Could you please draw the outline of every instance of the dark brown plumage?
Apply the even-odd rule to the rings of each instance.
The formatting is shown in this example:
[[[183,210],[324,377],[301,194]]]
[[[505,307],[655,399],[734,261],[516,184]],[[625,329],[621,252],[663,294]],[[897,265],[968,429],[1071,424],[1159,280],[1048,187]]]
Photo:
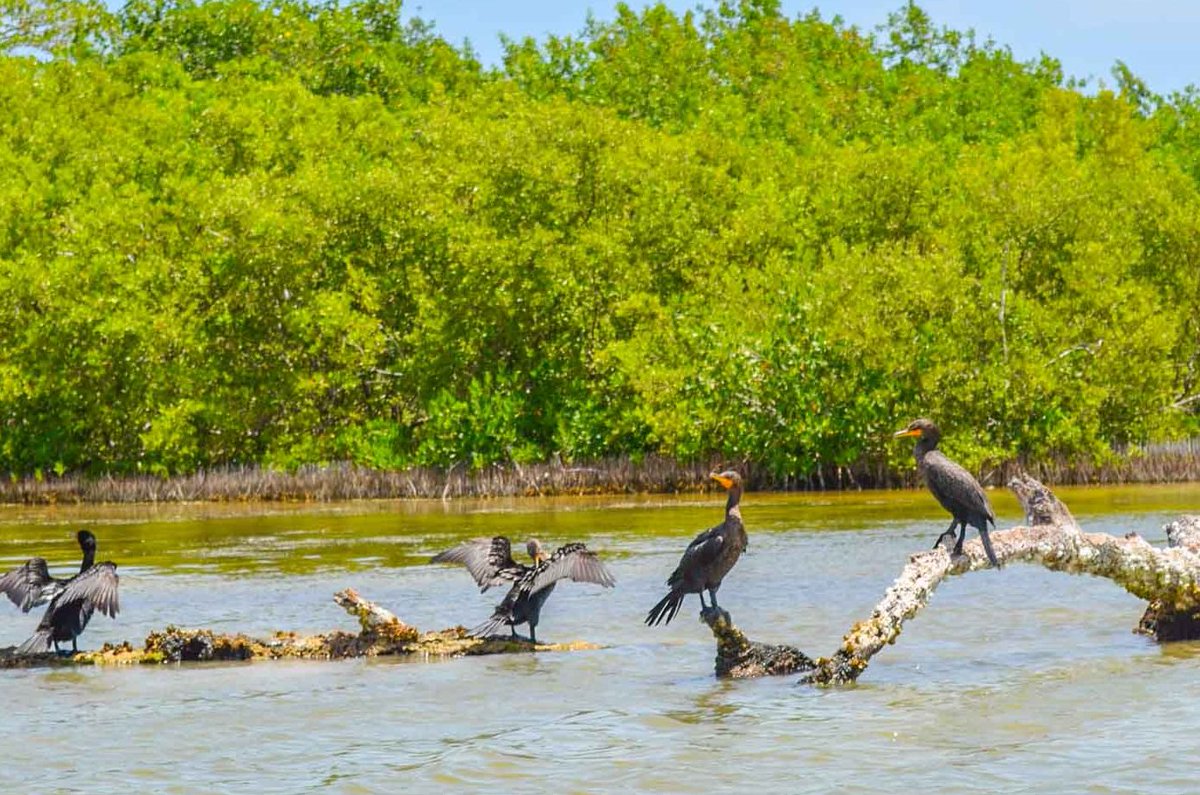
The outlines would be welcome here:
[[[536,642],[536,629],[544,603],[561,579],[593,583],[608,587],[615,586],[615,578],[592,551],[581,543],[566,544],[547,556],[538,540],[532,538],[527,544],[527,551],[533,562],[532,566],[517,563],[512,558],[510,541],[505,537],[499,536],[491,539],[474,539],[434,556],[432,563],[450,562],[465,565],[482,592],[493,586],[511,583],[509,591],[488,620],[471,631],[472,636],[483,637],[492,635],[502,626],[508,625],[514,638],[518,624],[529,624],[531,642]]]
[[[96,611],[115,618],[119,611],[118,588],[119,581],[115,563],[107,562],[93,565],[96,546],[95,536],[84,529],[76,535],[85,553],[80,573],[69,579],[53,597],[34,634],[17,649],[17,654],[32,654],[49,652],[52,646],[56,652],[60,642],[72,641],[72,652],[77,652],[77,638],[84,630]]]
[[[995,515],[984,489],[972,475],[937,449],[941,431],[932,421],[922,418],[913,421],[903,430],[896,433],[895,437],[917,437],[914,454],[918,467],[929,489],[938,501],[953,517],[950,527],[939,537],[938,542],[949,533],[952,537],[957,526],[959,530],[953,554],[961,554],[968,524],[977,528],[986,554],[993,566],[1000,566],[992,547],[987,524],[995,525]]]
[[[650,610],[645,620],[646,625],[669,623],[678,612],[686,595],[694,593],[700,596],[702,612],[710,608],[705,604],[703,592],[709,591],[712,608],[718,608],[716,596],[724,577],[733,567],[748,544],[739,505],[743,490],[740,474],[731,470],[710,476],[728,490],[725,518],[722,523],[701,533],[689,544],[676,568],[667,581],[669,593]]]

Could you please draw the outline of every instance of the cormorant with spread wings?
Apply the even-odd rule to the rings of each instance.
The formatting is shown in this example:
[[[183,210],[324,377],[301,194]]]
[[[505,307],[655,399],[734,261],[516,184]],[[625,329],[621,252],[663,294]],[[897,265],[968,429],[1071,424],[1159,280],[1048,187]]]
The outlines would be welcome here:
[[[57,653],[59,643],[71,641],[73,653],[77,652],[77,637],[83,632],[96,610],[115,618],[119,610],[117,564],[110,562],[94,564],[96,538],[88,531],[82,530],[76,536],[85,555],[80,573],[61,583],[61,588],[50,598],[48,607],[34,634],[17,649],[17,654],[34,654],[49,652],[52,646]]]
[[[570,543],[547,555],[538,540],[532,539],[525,545],[534,565],[520,564],[513,560],[509,540],[501,535],[490,539],[473,539],[435,556],[430,561],[434,563],[457,563],[465,565],[482,592],[493,586],[511,584],[508,593],[488,620],[471,631],[472,636],[483,637],[491,635],[504,625],[509,625],[512,636],[516,637],[515,626],[525,623],[529,625],[530,641],[536,644],[536,629],[542,607],[559,580],[568,579],[611,587],[615,584],[615,578],[592,551],[581,543]]]

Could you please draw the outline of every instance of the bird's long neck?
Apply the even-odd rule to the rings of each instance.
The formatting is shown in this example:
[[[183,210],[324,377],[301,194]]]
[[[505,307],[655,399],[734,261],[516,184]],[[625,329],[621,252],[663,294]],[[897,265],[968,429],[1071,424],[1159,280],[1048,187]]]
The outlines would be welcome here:
[[[739,505],[743,490],[741,485],[736,485],[728,490],[726,509],[726,517],[735,514],[740,517],[740,509]]]
[[[83,550],[83,558],[81,563],[80,572],[81,574],[89,570],[94,565],[95,553],[94,547],[85,547]]]
[[[927,454],[935,450],[939,441],[938,437],[934,436],[923,435],[917,440],[914,451],[914,456],[918,465],[922,465]]]

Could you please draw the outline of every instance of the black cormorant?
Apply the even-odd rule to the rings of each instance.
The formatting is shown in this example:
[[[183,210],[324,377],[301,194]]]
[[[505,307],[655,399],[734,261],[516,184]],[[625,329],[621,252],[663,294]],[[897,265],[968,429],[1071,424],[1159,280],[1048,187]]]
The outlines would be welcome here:
[[[95,537],[84,529],[76,535],[85,556],[80,573],[66,581],[53,597],[34,634],[17,649],[17,654],[32,654],[48,652],[52,646],[57,653],[59,643],[71,640],[73,652],[77,652],[77,638],[85,629],[95,610],[114,618],[119,610],[117,564],[110,562],[93,564],[96,545]]]
[[[935,546],[948,534],[952,535],[957,527],[959,531],[953,553],[960,556],[968,525],[977,528],[986,554],[993,566],[1000,567],[990,541],[988,524],[995,525],[995,516],[985,491],[972,475],[937,449],[941,431],[932,421],[923,418],[912,421],[904,430],[896,432],[895,437],[917,437],[914,454],[918,467],[929,489],[938,501],[954,517],[949,527],[939,538]]]
[[[450,562],[464,564],[483,592],[495,585],[511,584],[509,591],[488,620],[471,631],[474,637],[488,637],[505,625],[509,625],[512,636],[516,637],[515,626],[525,623],[529,625],[530,641],[536,644],[536,629],[542,607],[559,580],[564,578],[611,587],[615,584],[615,577],[583,543],[566,544],[548,556],[537,539],[527,542],[527,551],[533,562],[532,566],[517,563],[512,559],[510,542],[506,537],[498,536],[491,539],[474,539],[434,556],[432,563]]]
[[[656,625],[663,622],[669,623],[679,610],[686,594],[699,593],[703,613],[710,608],[705,604],[703,592],[709,591],[712,608],[718,608],[716,595],[724,577],[733,567],[748,544],[739,506],[743,488],[740,474],[731,470],[709,476],[720,483],[728,492],[725,518],[722,523],[699,534],[687,547],[677,567],[668,579],[669,593],[650,610],[645,621],[646,625]]]

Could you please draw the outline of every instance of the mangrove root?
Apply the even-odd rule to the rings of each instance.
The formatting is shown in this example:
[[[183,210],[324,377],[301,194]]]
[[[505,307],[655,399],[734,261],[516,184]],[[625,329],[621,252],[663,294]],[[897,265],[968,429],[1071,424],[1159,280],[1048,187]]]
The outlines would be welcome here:
[[[0,668],[28,667],[52,665],[150,664],[187,662],[291,659],[317,659],[324,660],[397,655],[419,655],[424,659],[476,655],[593,649],[598,646],[581,642],[558,644],[533,643],[505,636],[480,639],[473,637],[461,626],[443,630],[423,633],[403,622],[388,610],[363,598],[351,588],[334,594],[334,602],[359,621],[359,633],[339,631],[309,636],[280,631],[267,638],[256,638],[241,634],[220,634],[208,629],[184,629],[172,626],[149,634],[139,649],[128,642],[104,645],[101,649],[63,656],[53,654],[15,655],[14,648],[0,649]]]
[[[1068,510],[1047,487],[1025,474],[1012,479],[1008,485],[1021,503],[1029,525],[991,533],[992,544],[1000,564],[1026,562],[1057,571],[1108,578],[1151,604],[1137,631],[1143,631],[1161,641],[1200,638],[1200,518],[1186,517],[1168,527],[1169,548],[1155,548],[1135,533],[1119,538],[1106,534],[1083,532]],[[937,586],[948,577],[991,568],[979,539],[964,544],[963,554],[955,556],[943,546],[913,555],[868,618],[855,624],[844,637],[841,647],[832,655],[789,670],[787,665],[764,664],[774,659],[769,650],[784,650],[796,660],[808,660],[799,650],[768,646],[747,640],[725,614],[708,622],[718,643],[716,674],[723,677],[749,677],[801,671],[804,684],[831,685],[852,683],[863,673],[872,657],[899,637],[904,623],[925,607]]]

